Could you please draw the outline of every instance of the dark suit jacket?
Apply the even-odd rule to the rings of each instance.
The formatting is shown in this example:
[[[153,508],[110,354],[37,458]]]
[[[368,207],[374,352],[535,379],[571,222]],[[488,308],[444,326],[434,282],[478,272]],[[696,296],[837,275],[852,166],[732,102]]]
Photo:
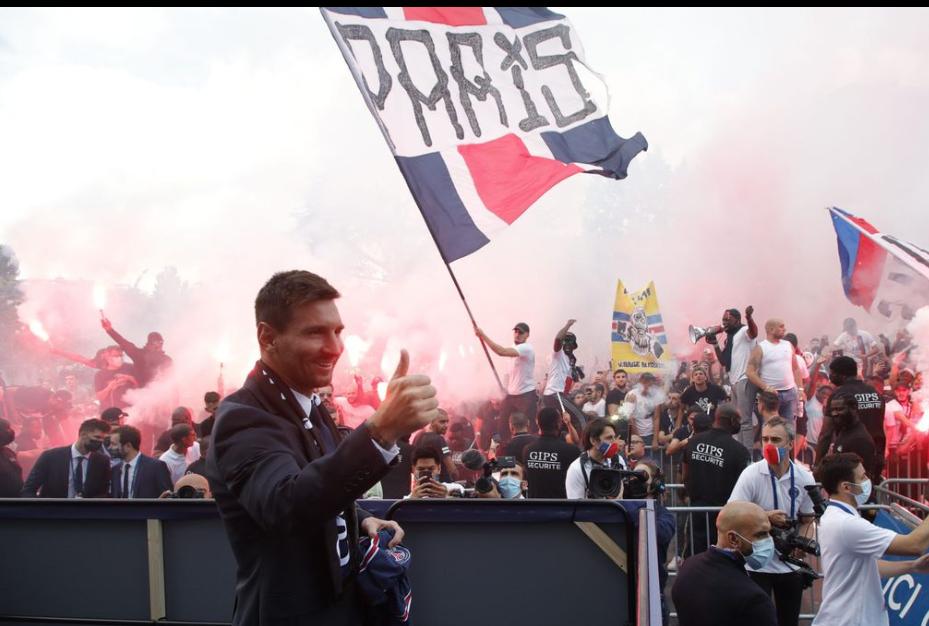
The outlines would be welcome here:
[[[21,493],[21,497],[67,498],[69,479],[71,471],[71,445],[48,449],[39,456],[28,477]],[[111,471],[109,457],[99,452],[93,452],[89,458],[84,483],[83,498],[99,498],[108,497]]]
[[[132,485],[130,491],[134,499],[145,498],[157,498],[165,491],[171,491],[173,487],[170,471],[164,462],[140,453],[133,462],[138,464],[132,476]],[[116,498],[123,498],[122,490],[124,461],[112,468],[111,497]]]
[[[744,561],[733,559],[712,547],[706,551],[685,560],[672,588],[672,599],[678,613],[678,621],[681,626],[776,626],[777,621],[773,602],[757,583],[749,577],[744,567]]]
[[[296,419],[270,413],[271,407],[263,405],[254,380],[248,379],[243,388],[226,398],[219,408],[207,461],[207,474],[238,566],[233,626],[264,626],[286,623],[312,623],[312,615],[332,605],[341,590],[342,580],[338,559],[336,517],[343,512],[349,533],[348,548],[357,553],[358,522],[369,515],[355,507],[355,501],[390,469],[363,425],[344,438],[336,450],[322,458],[310,435]],[[336,431],[329,414],[320,414],[332,427]],[[357,555],[353,554],[353,564],[358,562]]]

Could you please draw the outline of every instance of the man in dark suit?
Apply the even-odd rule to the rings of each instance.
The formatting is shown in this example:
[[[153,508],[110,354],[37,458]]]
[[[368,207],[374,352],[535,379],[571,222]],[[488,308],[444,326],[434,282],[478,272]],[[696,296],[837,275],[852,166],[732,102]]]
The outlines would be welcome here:
[[[131,426],[121,426],[111,433],[109,451],[113,459],[119,459],[118,463],[112,468],[111,498],[159,498],[165,491],[172,492],[173,486],[169,470],[164,462],[140,453],[141,435],[139,430]]]
[[[717,520],[718,542],[706,551],[685,560],[672,589],[672,599],[678,613],[678,621],[681,626],[740,626],[744,624],[755,626],[777,626],[777,621],[774,604],[770,596],[746,573],[745,562],[757,568],[763,567],[774,555],[773,541],[769,534],[771,526],[766,513],[761,507],[751,502],[734,501],[725,505],[719,513]]]
[[[110,429],[110,425],[101,419],[93,418],[84,421],[80,426],[77,441],[70,446],[64,446],[47,450],[40,455],[28,477],[21,493],[21,497],[64,498],[100,498],[108,496],[110,477],[110,458],[100,451],[104,440]]]
[[[277,624],[361,624],[362,610],[354,577],[360,563],[357,542],[360,531],[373,538],[380,529],[393,529],[392,546],[402,540],[403,532],[396,523],[377,519],[356,507],[355,500],[385,475],[399,452],[395,441],[431,422],[437,416],[435,391],[426,376],[406,375],[410,356],[403,350],[397,370],[388,386],[386,398],[371,418],[342,439],[330,415],[313,397],[312,389],[329,385],[343,346],[340,336],[343,326],[335,301],[340,294],[322,277],[301,270],[275,274],[261,289],[254,304],[261,357],[241,389],[223,400],[217,414],[206,471],[238,565],[233,625],[266,626]]]

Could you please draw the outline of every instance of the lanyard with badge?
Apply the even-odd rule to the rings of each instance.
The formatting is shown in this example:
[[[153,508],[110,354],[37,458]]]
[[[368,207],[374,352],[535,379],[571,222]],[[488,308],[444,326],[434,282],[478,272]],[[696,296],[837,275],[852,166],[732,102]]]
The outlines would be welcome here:
[[[794,466],[791,462],[789,465],[790,473],[790,486],[789,490],[790,500],[790,514],[789,519],[795,519],[797,490],[795,486]],[[778,490],[773,470],[769,474],[771,481],[775,510],[779,509]]]
[[[849,508],[845,504],[838,502],[834,501],[830,501],[827,506],[837,508],[845,513],[850,515],[854,515],[854,512],[849,510]]]

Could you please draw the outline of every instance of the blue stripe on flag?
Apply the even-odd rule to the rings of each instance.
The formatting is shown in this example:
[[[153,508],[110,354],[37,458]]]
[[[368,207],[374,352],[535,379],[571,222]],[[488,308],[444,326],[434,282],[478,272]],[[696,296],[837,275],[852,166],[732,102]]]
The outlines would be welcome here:
[[[628,313],[617,311],[613,311],[613,320],[627,321],[630,319],[630,315]]]
[[[647,321],[649,325],[658,324],[662,324],[662,317],[659,313],[654,315],[647,316]]]
[[[553,20],[564,19],[564,16],[553,12],[544,7],[495,7],[505,24],[515,29],[535,24],[540,22]]]
[[[836,213],[845,213],[834,208],[834,212],[830,212],[837,238],[838,252],[840,260],[843,289],[848,298],[852,290],[852,279],[861,235],[858,229]]]
[[[449,263],[474,252],[488,243],[489,239],[476,226],[458,194],[446,165],[439,153],[431,153],[414,157],[395,157],[399,167],[445,261]]]
[[[386,13],[382,7],[324,7],[327,11],[338,14],[351,15],[372,19],[386,19],[387,17]]]
[[[556,159],[565,163],[582,163],[595,165],[603,169],[602,175],[621,180],[626,177],[628,165],[639,152],[647,150],[648,144],[641,132],[628,139],[623,139],[614,132],[607,115],[563,132],[542,132],[541,136]]]

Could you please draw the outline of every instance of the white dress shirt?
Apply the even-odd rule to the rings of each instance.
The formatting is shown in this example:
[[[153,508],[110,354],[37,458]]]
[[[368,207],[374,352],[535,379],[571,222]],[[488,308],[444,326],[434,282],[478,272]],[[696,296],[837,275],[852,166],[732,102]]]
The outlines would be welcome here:
[[[82,485],[86,485],[87,472],[90,460],[90,453],[83,455],[77,450],[76,443],[71,445],[71,462],[69,470],[68,499],[77,497],[74,480],[78,464],[78,458],[83,458],[82,471]]]

